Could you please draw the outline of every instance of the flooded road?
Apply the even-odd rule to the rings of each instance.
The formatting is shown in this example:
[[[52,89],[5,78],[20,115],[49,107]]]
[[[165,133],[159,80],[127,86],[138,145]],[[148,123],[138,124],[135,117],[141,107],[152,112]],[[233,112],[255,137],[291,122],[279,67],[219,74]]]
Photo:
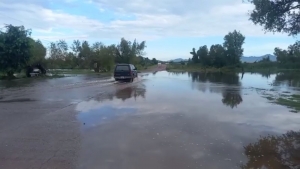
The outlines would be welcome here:
[[[49,97],[38,95],[38,91],[17,96],[18,100],[24,97],[35,101],[0,102],[0,107],[4,108],[7,113],[0,112],[1,116],[9,120],[14,119],[13,115],[9,115],[9,111],[20,115],[23,119],[7,122],[1,119],[0,158],[0,168],[17,168],[21,164],[27,168],[78,168],[125,169],[140,168],[147,169],[160,168],[164,169],[201,168],[240,168],[244,169],[257,168],[300,168],[300,162],[300,114],[296,113],[292,107],[283,106],[270,101],[270,97],[277,97],[283,95],[295,95],[300,94],[300,78],[287,74],[255,74],[247,73],[243,74],[201,73],[173,73],[163,71],[152,73],[144,73],[132,83],[115,83],[109,78],[100,80],[94,77],[87,80],[89,84],[80,80],[72,88],[68,85],[58,85],[52,89],[47,88]],[[12,96],[2,96],[9,99],[13,100]],[[32,117],[20,114],[25,112]],[[24,111],[17,110],[18,105]],[[18,128],[12,127],[17,124]],[[29,88],[33,91],[34,87]]]

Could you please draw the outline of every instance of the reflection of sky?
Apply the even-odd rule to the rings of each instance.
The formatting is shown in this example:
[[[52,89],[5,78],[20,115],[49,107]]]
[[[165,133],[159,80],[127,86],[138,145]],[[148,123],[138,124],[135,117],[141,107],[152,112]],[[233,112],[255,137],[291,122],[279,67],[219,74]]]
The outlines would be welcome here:
[[[269,89],[273,87],[269,85],[274,82],[276,75],[274,74],[269,76],[271,77],[267,78],[262,76],[263,75],[257,74],[245,73],[243,77],[244,78],[240,80],[242,84],[242,86],[247,88],[249,87],[258,88]],[[241,74],[238,75],[241,77]]]
[[[84,128],[94,127],[101,124],[109,121],[119,116],[129,113],[136,113],[136,109],[132,108],[124,108],[112,107],[108,105],[104,105],[99,107],[96,109],[95,109],[85,106],[89,104],[89,102],[83,102],[77,106],[77,110],[81,111],[77,118],[83,123],[84,123]],[[86,108],[86,112],[85,110]]]

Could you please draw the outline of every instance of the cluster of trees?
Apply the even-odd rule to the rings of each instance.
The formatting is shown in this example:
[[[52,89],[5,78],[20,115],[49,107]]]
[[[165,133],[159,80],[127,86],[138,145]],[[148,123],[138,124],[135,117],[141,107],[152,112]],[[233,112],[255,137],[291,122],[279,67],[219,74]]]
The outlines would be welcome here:
[[[104,70],[111,71],[115,63],[132,63],[138,65],[145,66],[155,64],[157,64],[157,61],[154,57],[151,61],[149,58],[142,57],[145,55],[144,49],[146,48],[146,41],[139,43],[135,40],[132,42],[122,38],[120,44],[116,45],[111,45],[107,46],[100,42],[96,42],[91,45],[88,41],[84,41],[74,40],[70,48],[64,40],[60,40],[56,42],[51,42],[49,49],[49,60],[48,68],[77,68],[86,69],[93,68],[97,72]]]
[[[0,31],[0,72],[5,72],[8,76],[12,77],[15,72],[18,72],[25,68],[39,67],[52,68],[66,68],[71,69],[75,68],[82,69],[94,69],[97,73],[101,70],[110,71],[116,63],[131,63],[136,65],[145,66],[153,65],[159,62],[154,58],[151,60],[143,55],[145,55],[146,42],[144,40],[140,43],[135,40],[132,42],[122,38],[120,43],[116,45],[105,45],[99,41],[91,44],[87,41],[74,40],[70,46],[66,41],[62,40],[55,42],[51,42],[47,50],[40,40],[35,40],[30,37],[31,33],[31,30],[27,30],[22,26],[5,25],[5,31]]]
[[[297,36],[300,31],[299,21],[300,21],[300,0],[287,0],[283,1],[279,0],[247,0],[254,5],[254,9],[250,13],[250,19],[254,24],[262,26],[266,32],[282,32],[287,33],[291,36]],[[192,52],[190,52],[193,56],[190,62],[197,63],[201,63],[201,65],[206,66],[220,67],[227,66],[236,65],[240,63],[240,58],[243,54],[243,50],[242,46],[244,42],[245,38],[243,35],[236,31],[232,33],[227,34],[224,39],[225,41],[223,45],[218,44],[216,45],[212,45],[209,51],[207,46],[201,46],[197,52],[194,48]],[[296,68],[300,68],[300,43],[299,41],[294,44],[289,46],[287,50],[284,50],[276,47],[274,53],[277,57],[277,63],[273,63],[267,58],[261,61],[257,65],[265,67],[271,67]]]
[[[255,24],[263,26],[264,30],[270,32],[282,32],[287,33],[291,36],[297,36],[300,31],[299,21],[300,21],[300,0],[283,0],[285,1],[279,0],[248,0],[253,4],[255,8],[250,13],[250,20]],[[300,43],[299,41],[294,44],[289,46],[287,50],[283,50],[279,48],[275,48],[274,55],[277,56],[278,66],[285,68],[300,68]],[[264,62],[266,63],[266,59]]]
[[[280,66],[286,68],[300,68],[300,41],[298,41],[294,44],[289,46],[287,50],[284,50],[279,48],[275,48],[274,55],[277,56],[277,61],[279,65]]]
[[[243,54],[243,49],[242,47],[244,43],[245,39],[245,37],[239,32],[235,30],[233,32],[229,32],[224,38],[224,42],[223,45],[219,44],[212,45],[209,50],[207,46],[206,45],[202,46],[201,45],[197,51],[193,47],[192,52],[189,53],[192,55],[192,59],[190,61],[193,63],[199,63],[203,66],[220,67],[237,65],[240,64],[240,58]]]

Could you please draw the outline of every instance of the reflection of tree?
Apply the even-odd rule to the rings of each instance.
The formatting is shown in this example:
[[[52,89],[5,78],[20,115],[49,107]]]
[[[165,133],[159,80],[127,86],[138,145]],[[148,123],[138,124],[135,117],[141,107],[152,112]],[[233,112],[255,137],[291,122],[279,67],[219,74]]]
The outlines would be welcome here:
[[[273,136],[261,137],[256,143],[252,143],[244,147],[246,156],[248,157],[248,162],[240,167],[243,169],[260,169],[264,168],[269,169],[300,169],[300,132],[289,131],[281,136]]]
[[[132,86],[128,87],[127,87],[121,90],[118,90],[116,93],[116,98],[121,99],[124,101],[127,99],[134,97],[135,99],[140,96],[143,98],[145,98],[145,93],[146,91],[144,87]]]
[[[102,95],[98,95],[94,97],[94,99],[100,102],[107,100],[108,100],[112,101],[113,99],[113,95],[111,94],[100,94]]]
[[[281,72],[283,73],[278,73],[276,76],[275,81],[274,83],[278,85],[281,84],[286,84],[291,87],[300,87],[300,72]]]
[[[237,105],[241,103],[243,101],[240,92],[240,84],[239,77],[237,73],[223,73],[219,72],[215,73],[206,73],[192,72],[194,73],[189,73],[189,78],[190,76],[193,82],[199,82],[206,83],[206,82],[225,85],[220,88],[210,84],[208,85],[198,84],[198,88],[199,90],[204,92],[206,91],[206,87],[208,87],[210,92],[219,93],[223,92],[222,93],[223,97],[222,101],[224,105],[230,106],[232,108],[237,107]]]
[[[222,95],[223,95],[223,99],[222,100],[223,104],[228,106],[232,108],[237,107],[237,105],[241,103],[243,101],[239,90],[237,91],[235,91],[225,90]]]
[[[257,75],[258,74],[262,76],[263,77],[268,78],[266,79],[270,78],[270,77],[272,73],[271,74],[270,70],[266,70],[268,71],[253,72],[250,72],[251,76],[252,74]]]
[[[215,73],[211,72],[204,73],[206,72],[191,72],[193,73],[189,73],[189,75],[192,79],[193,82],[197,81],[200,82],[206,82],[217,83],[221,83],[229,85],[240,85],[239,78],[238,74],[234,73],[225,73],[220,72]]]

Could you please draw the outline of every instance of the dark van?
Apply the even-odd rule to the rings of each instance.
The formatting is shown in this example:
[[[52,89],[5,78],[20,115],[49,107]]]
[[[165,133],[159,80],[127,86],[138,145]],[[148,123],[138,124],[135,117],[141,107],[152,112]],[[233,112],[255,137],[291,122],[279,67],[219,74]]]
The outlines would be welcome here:
[[[137,70],[135,66],[131,64],[117,64],[115,67],[114,73],[114,77],[116,81],[127,81],[131,82],[133,81],[136,76],[137,78]]]

